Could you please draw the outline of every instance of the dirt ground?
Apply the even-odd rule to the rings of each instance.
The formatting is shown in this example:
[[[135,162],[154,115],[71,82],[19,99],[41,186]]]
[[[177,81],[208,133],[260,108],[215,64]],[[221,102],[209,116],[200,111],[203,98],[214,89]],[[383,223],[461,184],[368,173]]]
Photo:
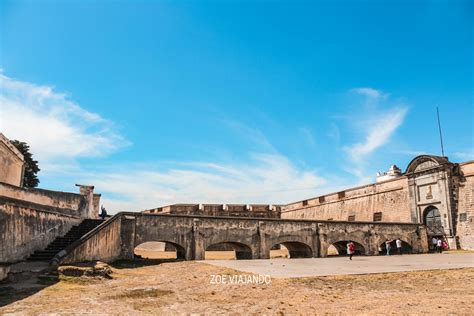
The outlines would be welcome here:
[[[217,282],[215,275],[238,276],[248,276],[249,274],[196,262],[173,262],[150,266],[132,267],[128,265],[114,265],[112,279],[99,280],[84,278],[63,277],[61,281],[28,296],[18,294],[18,300],[14,301],[16,292],[4,293],[12,303],[0,308],[0,314],[64,314],[77,313],[100,314],[179,314],[187,313],[214,314],[246,314],[250,313],[277,314],[323,314],[327,313],[358,314],[471,314],[474,301],[474,269],[444,270],[348,276],[283,279],[272,279],[270,284],[259,284],[255,278],[253,283],[239,284],[212,284]]]

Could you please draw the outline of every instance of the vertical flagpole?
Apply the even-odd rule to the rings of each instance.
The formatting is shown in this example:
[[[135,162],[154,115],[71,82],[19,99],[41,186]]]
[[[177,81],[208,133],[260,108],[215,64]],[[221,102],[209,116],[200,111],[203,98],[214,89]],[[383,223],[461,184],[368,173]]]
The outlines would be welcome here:
[[[445,156],[444,154],[444,150],[442,134],[440,121],[439,110],[437,106],[436,110],[437,108],[437,114],[438,124],[440,139],[442,154],[443,158]]]

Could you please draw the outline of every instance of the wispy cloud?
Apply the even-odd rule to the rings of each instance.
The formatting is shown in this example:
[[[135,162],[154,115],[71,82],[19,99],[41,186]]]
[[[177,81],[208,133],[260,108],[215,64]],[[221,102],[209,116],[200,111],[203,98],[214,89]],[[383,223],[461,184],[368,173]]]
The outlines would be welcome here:
[[[229,164],[202,162],[191,162],[184,166],[179,162],[179,167],[156,171],[154,167],[131,170],[125,167],[91,173],[83,176],[83,181],[95,184],[105,195],[104,203],[112,210],[141,210],[176,203],[286,203],[314,195],[324,187],[326,180],[311,170],[304,170],[296,166],[284,156],[275,154],[252,154],[248,163]]]
[[[408,110],[406,107],[397,108],[391,109],[379,115],[375,115],[375,117],[367,117],[365,120],[367,124],[366,136],[362,142],[356,143],[345,148],[352,161],[357,162],[365,158],[379,148],[387,143],[392,135],[401,124],[402,124]]]
[[[380,91],[379,90],[367,87],[360,87],[362,88],[357,88],[351,89],[352,92],[358,94],[363,95],[370,98],[375,99],[388,96],[388,95],[383,93]]]
[[[0,83],[1,87],[0,96],[0,129],[9,139],[17,139],[28,143],[43,167],[70,159],[81,157],[96,157],[110,154],[122,146],[126,145],[126,141],[116,132],[113,124],[96,113],[88,111],[69,99],[66,94],[58,92],[51,86],[37,85],[32,83],[16,80],[0,73]]]
[[[387,94],[375,89],[369,88],[358,88],[349,90],[352,93],[363,95],[367,97],[366,102],[356,106],[361,110],[351,115],[351,125],[355,133],[362,136],[361,140],[343,147],[344,152],[347,154],[349,165],[343,168],[358,178],[360,183],[366,183],[373,180],[373,175],[368,175],[366,171],[369,164],[370,166],[371,157],[374,153],[385,145],[389,143],[396,130],[402,125],[408,112],[408,107],[403,104],[390,102]]]

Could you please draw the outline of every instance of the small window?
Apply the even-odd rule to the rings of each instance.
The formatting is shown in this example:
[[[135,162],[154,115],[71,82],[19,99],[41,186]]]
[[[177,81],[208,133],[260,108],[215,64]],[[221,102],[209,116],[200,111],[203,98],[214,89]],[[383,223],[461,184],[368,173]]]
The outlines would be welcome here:
[[[329,219],[326,220],[328,221],[333,221],[333,218],[329,218]]]
[[[382,221],[382,212],[377,212],[373,214],[373,219],[374,223],[376,221]]]
[[[304,200],[303,202],[302,200],[302,206],[307,206],[308,204],[308,200]]]
[[[464,222],[467,221],[467,213],[460,213],[459,216],[459,220],[460,222]]]
[[[338,192],[338,198],[341,199],[345,197],[345,191],[340,191],[342,192]]]
[[[325,196],[320,196],[319,199],[319,203],[324,203],[325,201]]]
[[[351,215],[349,216],[348,217],[348,221],[355,221],[355,215]]]

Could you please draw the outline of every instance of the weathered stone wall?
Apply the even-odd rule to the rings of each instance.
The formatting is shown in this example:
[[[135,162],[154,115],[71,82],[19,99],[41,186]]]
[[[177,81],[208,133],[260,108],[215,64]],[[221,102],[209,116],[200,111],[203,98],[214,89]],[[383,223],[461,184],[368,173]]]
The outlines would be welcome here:
[[[82,220],[79,216],[75,216],[68,214],[68,210],[64,210],[52,207],[49,207],[11,200],[0,197],[0,263],[12,263],[20,261],[26,258],[32,253],[37,250],[44,249],[53,240],[58,236],[65,235],[73,225],[79,224]]]
[[[280,218],[281,211],[281,207],[278,205],[250,204],[251,205],[243,204],[174,204],[144,211],[144,213],[157,214],[170,214],[214,216],[250,217],[269,218]]]
[[[23,155],[16,149],[4,135],[0,133],[0,182],[2,182],[17,186],[21,186],[22,182],[23,173],[24,159]]]
[[[347,221],[351,215],[355,221],[373,221],[375,212],[382,212],[381,221],[388,222],[411,222],[408,186],[407,177],[400,177],[396,179],[350,189],[343,191],[289,204],[282,207],[281,218],[288,219],[342,220]]]
[[[30,203],[37,205],[41,205],[58,208],[71,215],[86,217],[85,211],[86,204],[86,200],[83,195],[78,194],[38,189],[29,189],[17,187],[3,183],[0,183],[0,197],[2,197]]]
[[[457,219],[457,224],[456,228],[460,246],[463,249],[467,249],[474,250],[474,160],[460,165],[461,171],[461,180],[459,185]]]
[[[33,251],[45,249],[49,243],[59,236],[65,235],[73,225],[79,224],[84,218],[91,218],[91,204],[93,191],[85,195],[38,189],[27,189],[0,182],[0,262],[11,263],[26,259]]]

